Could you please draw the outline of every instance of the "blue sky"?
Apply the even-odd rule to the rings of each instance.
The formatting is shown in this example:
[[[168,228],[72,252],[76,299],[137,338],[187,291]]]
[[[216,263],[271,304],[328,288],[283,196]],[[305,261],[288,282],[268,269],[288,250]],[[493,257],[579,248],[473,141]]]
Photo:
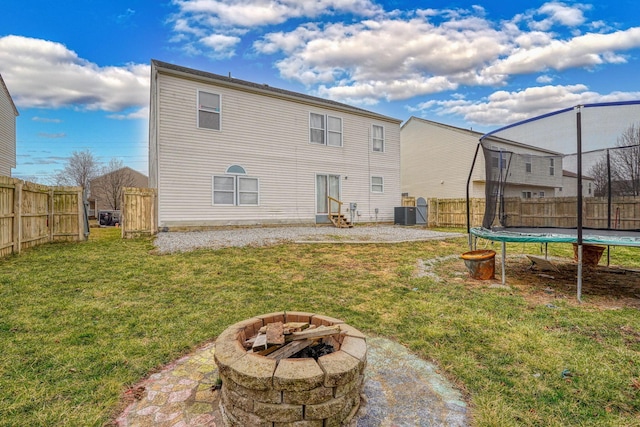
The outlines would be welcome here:
[[[0,72],[20,112],[17,122],[17,166],[12,175],[46,184],[73,151],[88,149],[105,165],[113,157],[146,174],[150,59],[159,60],[332,99],[405,120],[411,115],[483,132],[536,115],[579,104],[640,99],[637,71],[640,64],[640,2],[629,0],[575,2],[563,1],[428,1],[318,0],[227,0],[113,1],[73,0],[60,2],[25,0],[7,0],[0,15]]]

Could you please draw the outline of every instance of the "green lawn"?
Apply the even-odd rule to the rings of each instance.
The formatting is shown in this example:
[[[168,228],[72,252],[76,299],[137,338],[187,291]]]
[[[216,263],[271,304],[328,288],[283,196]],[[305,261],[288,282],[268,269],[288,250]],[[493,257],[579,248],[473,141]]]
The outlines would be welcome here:
[[[637,308],[605,308],[599,304],[601,296],[585,293],[582,306],[575,301],[574,294],[557,292],[550,298],[524,274],[508,273],[512,289],[490,289],[485,282],[466,280],[461,259],[451,258],[436,265],[439,281],[430,276],[414,277],[417,260],[466,252],[466,239],[390,245],[290,244],[266,248],[237,248],[155,256],[151,239],[120,240],[119,229],[92,229],[90,241],[79,244],[48,244],[0,261],[0,426],[102,426],[120,412],[122,393],[149,373],[215,337],[230,324],[257,314],[286,310],[309,311],[340,318],[366,333],[389,337],[403,343],[425,359],[433,360],[466,394],[476,426],[640,426],[640,316]],[[611,260],[630,266],[640,266],[637,249],[616,248]],[[539,245],[510,245],[509,253],[540,252]],[[570,245],[551,247],[552,254],[570,256]]]

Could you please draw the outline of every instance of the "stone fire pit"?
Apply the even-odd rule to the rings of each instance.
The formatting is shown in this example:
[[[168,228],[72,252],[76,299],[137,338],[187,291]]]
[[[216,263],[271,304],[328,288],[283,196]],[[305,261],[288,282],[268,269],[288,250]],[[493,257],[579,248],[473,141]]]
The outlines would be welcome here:
[[[222,383],[221,390],[220,409],[226,426],[240,426],[271,427],[278,426],[319,427],[346,426],[358,412],[366,362],[367,347],[365,337],[361,332],[337,319],[306,312],[277,312],[254,317],[232,325],[219,336],[215,344],[215,359]],[[339,326],[340,332],[329,339],[334,348],[333,352],[317,358],[285,358],[279,361],[246,350],[244,344],[250,338],[255,336],[262,327],[275,322],[306,322],[317,327],[326,326]]]

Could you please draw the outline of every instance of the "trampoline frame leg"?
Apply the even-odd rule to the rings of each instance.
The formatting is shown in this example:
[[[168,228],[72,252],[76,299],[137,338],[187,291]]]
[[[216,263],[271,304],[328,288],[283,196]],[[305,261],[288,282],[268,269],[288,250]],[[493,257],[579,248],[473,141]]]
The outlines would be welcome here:
[[[502,285],[506,285],[506,242],[502,242],[501,249],[501,281]]]

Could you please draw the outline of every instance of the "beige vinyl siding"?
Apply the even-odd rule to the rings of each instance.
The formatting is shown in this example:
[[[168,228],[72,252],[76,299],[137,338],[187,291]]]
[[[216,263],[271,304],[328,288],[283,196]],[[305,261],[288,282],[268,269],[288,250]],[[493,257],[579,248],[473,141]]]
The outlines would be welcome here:
[[[380,121],[342,111],[221,86],[202,81],[180,78],[160,72],[157,77],[158,93],[158,169],[159,223],[160,227],[239,224],[290,223],[315,223],[315,173],[341,175],[342,201],[358,203],[362,221],[374,216],[374,208],[380,208],[379,220],[393,220],[393,209],[400,201],[399,158],[399,123],[384,123],[389,151],[378,158],[369,152],[371,123]],[[258,178],[260,183],[259,206],[212,206],[212,176],[224,174],[227,168],[235,164],[241,165],[250,177]],[[309,112],[341,117],[343,121],[343,147],[326,146],[309,143]],[[197,93],[198,89],[221,95],[221,130],[197,129]],[[385,194],[380,197],[370,196],[370,174],[385,176]],[[150,169],[156,155],[150,154]]]
[[[466,198],[467,182],[481,133],[412,117],[402,128],[402,155],[401,160],[402,192],[407,192],[410,196],[429,198]],[[522,188],[531,191],[545,191],[545,197],[554,196],[554,187],[561,187],[562,161],[560,157],[555,157],[555,176],[549,176],[549,158],[532,158],[532,173],[511,177],[513,182],[517,181],[523,184]],[[473,171],[469,193],[471,198],[485,198],[485,160],[481,147]],[[489,145],[498,147],[514,153],[547,156],[554,153],[533,147],[520,145],[504,139],[494,140],[490,137],[486,140]],[[524,164],[515,166],[512,172],[519,170],[524,171]]]
[[[4,85],[0,76],[0,175],[5,176],[11,176],[11,168],[16,168],[16,112],[12,101],[9,94]]]
[[[468,177],[477,145],[482,134],[435,123],[412,117],[402,128],[402,153],[401,162],[402,184],[402,192],[407,192],[411,196],[429,198],[461,198],[466,197],[466,189]],[[482,153],[480,151],[473,176],[473,182],[485,181]],[[484,197],[484,185],[479,192],[479,187],[474,185],[472,197]]]

